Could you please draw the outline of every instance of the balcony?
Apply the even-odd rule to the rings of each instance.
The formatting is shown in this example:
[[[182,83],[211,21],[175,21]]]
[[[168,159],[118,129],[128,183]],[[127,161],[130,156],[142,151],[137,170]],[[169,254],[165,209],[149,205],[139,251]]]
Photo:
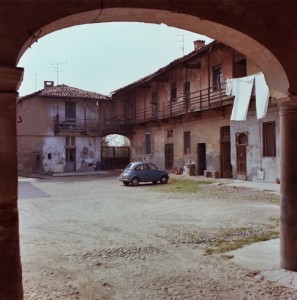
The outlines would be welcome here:
[[[56,135],[60,134],[61,133],[70,133],[68,132],[83,134],[81,135],[96,134],[100,134],[102,130],[101,125],[101,121],[100,123],[98,119],[68,119],[62,118],[58,115],[57,114],[54,118],[54,131]]]
[[[159,105],[153,103],[149,106],[145,108],[136,110],[132,113],[125,114],[121,117],[117,118],[116,122],[123,127],[144,123],[156,121],[165,121],[185,115],[194,115],[200,112],[210,110],[222,110],[225,106],[233,104],[233,96],[229,96],[225,94],[226,83],[223,83],[218,86],[208,88],[193,92],[189,94],[183,95],[175,99]],[[110,120],[111,124],[112,120]]]

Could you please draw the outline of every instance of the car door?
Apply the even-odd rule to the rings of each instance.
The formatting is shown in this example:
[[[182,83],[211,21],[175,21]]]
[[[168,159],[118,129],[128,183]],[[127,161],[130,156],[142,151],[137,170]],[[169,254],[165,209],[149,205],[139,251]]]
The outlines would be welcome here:
[[[146,181],[158,181],[160,180],[160,176],[159,171],[154,164],[150,163],[146,164],[147,166],[148,171],[148,175],[149,179]]]
[[[148,168],[148,164],[143,164],[142,167],[141,175],[142,177],[141,181],[147,182],[150,181],[154,181],[151,178],[151,172],[149,166]]]

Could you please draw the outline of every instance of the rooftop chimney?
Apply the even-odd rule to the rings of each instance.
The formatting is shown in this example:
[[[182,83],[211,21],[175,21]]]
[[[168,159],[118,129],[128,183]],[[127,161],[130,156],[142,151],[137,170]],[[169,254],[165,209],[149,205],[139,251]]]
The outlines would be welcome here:
[[[54,87],[54,81],[44,81],[44,87],[45,89],[50,87]]]
[[[205,41],[203,40],[197,40],[193,42],[194,44],[194,48],[196,51],[199,50],[205,46]]]

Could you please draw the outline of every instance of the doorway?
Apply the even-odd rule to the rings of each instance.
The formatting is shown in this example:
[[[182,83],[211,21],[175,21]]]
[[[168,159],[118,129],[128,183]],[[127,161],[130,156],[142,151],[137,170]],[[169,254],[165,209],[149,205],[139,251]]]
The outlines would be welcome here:
[[[248,141],[248,137],[247,133],[237,133],[236,138],[236,146],[237,166],[237,179],[245,180],[247,179],[246,162],[246,152]]]
[[[224,178],[232,178],[232,173],[231,156],[231,152],[230,131],[230,126],[222,126],[220,130],[220,144],[221,172],[221,177]]]
[[[71,136],[65,138],[65,142],[66,146],[65,148],[66,154],[65,152],[66,156],[65,172],[71,172],[76,171],[76,150],[75,141],[75,137]]]
[[[65,172],[71,172],[75,171],[76,154],[76,149],[74,148],[66,148],[66,159]]]
[[[33,152],[32,155],[32,173],[40,173],[41,169],[41,156],[39,152]]]
[[[206,144],[204,143],[198,143],[197,146],[197,160],[198,166],[197,171],[197,175],[204,175],[204,171],[206,170]]]
[[[173,167],[174,151],[174,144],[172,143],[168,144],[165,144],[165,166],[166,170],[171,170]]]

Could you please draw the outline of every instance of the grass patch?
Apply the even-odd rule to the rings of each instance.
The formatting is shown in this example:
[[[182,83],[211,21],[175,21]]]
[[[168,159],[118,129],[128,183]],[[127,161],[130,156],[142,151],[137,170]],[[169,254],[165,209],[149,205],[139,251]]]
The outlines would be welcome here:
[[[240,238],[237,240],[230,240],[226,239],[220,240],[210,243],[210,245],[206,248],[206,252],[207,254],[220,253],[232,251],[254,243],[274,239],[279,237],[279,232],[275,231],[268,231],[266,232],[262,232],[257,235],[244,238]]]
[[[177,244],[181,243],[186,244],[201,244],[206,246],[206,254],[221,253],[227,252],[238,249],[256,242],[266,241],[272,239],[278,238],[279,236],[278,223],[274,224],[266,225],[264,227],[256,226],[233,228],[225,229],[221,229],[217,231],[205,231],[185,232],[181,232],[173,238],[172,243]]]
[[[169,192],[188,193],[192,193],[196,192],[199,188],[200,185],[213,183],[213,181],[209,180],[199,180],[201,181],[182,179],[170,179],[168,183],[163,185],[154,186],[154,190],[158,192]]]

